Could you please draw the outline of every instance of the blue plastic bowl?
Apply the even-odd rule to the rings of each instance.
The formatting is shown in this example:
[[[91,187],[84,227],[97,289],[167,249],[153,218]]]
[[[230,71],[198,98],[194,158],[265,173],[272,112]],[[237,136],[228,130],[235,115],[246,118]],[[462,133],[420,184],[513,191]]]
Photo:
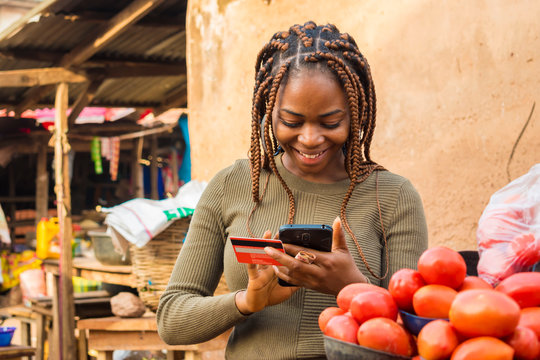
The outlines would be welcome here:
[[[13,337],[16,327],[0,327],[0,346],[9,346]]]
[[[403,310],[399,310],[400,312],[401,318],[406,329],[411,333],[415,335],[418,335],[420,331],[425,325],[434,320],[438,320],[440,318],[433,318],[421,317]],[[445,320],[449,319],[442,319]]]

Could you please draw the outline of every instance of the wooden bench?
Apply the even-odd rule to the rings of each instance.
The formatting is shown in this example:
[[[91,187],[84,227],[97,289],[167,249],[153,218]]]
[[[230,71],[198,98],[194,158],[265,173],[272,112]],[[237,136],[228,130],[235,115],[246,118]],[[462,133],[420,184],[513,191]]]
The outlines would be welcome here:
[[[30,357],[35,355],[36,349],[32,347],[28,346],[11,345],[11,346],[0,347],[0,359],[22,359],[22,357]]]
[[[167,350],[167,360],[175,359],[200,360],[205,351],[216,355],[216,359],[223,359],[226,344],[231,331],[226,332],[211,340],[203,343],[192,345],[168,345],[163,342],[158,335],[155,314],[148,313],[140,318],[128,318],[112,317],[85,319],[79,320],[76,325],[79,330],[79,354],[87,354],[88,348],[97,351],[98,360],[112,360],[113,350],[148,350],[152,351],[161,350]]]

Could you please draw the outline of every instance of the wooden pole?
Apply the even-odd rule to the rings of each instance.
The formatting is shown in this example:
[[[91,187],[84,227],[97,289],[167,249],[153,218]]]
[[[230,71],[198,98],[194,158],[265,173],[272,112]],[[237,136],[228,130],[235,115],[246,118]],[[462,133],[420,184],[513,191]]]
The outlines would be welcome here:
[[[158,170],[157,149],[158,146],[157,141],[157,136],[152,134],[151,139],[151,161],[150,168],[151,190],[151,199],[157,200],[159,199],[158,188],[158,174],[159,168]]]
[[[36,189],[36,225],[40,221],[42,217],[48,217],[48,197],[49,177],[47,169],[47,160],[48,140],[44,137],[39,139],[39,142],[37,156],[37,166]]]
[[[142,156],[142,152],[144,137],[140,137],[133,140],[134,145],[132,151],[131,180],[132,178],[132,195],[137,198],[144,198],[143,178],[143,174],[141,166],[139,162]]]
[[[55,104],[55,179],[56,183],[55,188],[60,230],[58,235],[60,242],[60,251],[58,297],[57,316],[59,325],[56,329],[59,353],[57,358],[61,360],[75,360],[76,356],[73,289],[72,278],[72,252],[71,248],[72,238],[71,203],[68,154],[70,149],[67,136],[68,83],[62,82],[57,85]]]

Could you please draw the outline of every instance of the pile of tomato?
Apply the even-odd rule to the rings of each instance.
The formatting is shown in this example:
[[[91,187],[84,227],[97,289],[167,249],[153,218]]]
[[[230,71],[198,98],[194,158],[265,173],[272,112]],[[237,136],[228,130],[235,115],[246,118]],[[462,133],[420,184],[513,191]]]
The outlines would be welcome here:
[[[344,287],[337,296],[337,307],[329,307],[322,311],[319,317],[319,326],[324,335],[380,351],[427,360],[450,359],[454,360],[471,359],[523,359],[527,360],[540,359],[540,272],[521,272],[510,275],[494,287],[479,277],[466,275],[466,262],[458,252],[443,246],[438,246],[426,250],[418,260],[418,269],[401,269],[391,276],[388,289],[369,284],[357,283]],[[399,310],[432,319],[415,336],[404,326]]]

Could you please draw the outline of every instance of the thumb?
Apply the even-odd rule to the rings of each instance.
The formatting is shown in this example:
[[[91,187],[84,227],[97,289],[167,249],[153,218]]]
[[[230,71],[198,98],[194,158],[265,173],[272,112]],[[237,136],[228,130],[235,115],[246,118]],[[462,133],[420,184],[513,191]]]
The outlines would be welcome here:
[[[332,241],[332,252],[339,249],[340,250],[344,250],[348,252],[348,248],[346,243],[344,231],[342,227],[342,223],[340,217],[337,217],[334,221],[332,226],[333,230]]]

